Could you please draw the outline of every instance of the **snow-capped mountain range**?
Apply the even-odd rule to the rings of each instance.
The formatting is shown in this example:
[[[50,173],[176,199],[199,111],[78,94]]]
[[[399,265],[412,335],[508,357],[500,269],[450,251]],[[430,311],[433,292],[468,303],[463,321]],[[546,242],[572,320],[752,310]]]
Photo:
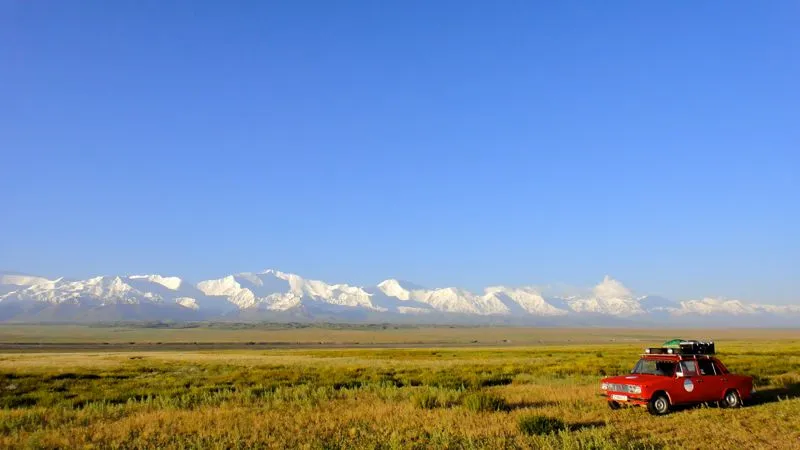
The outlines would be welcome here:
[[[709,298],[677,302],[660,297],[636,295],[618,281],[608,276],[584,294],[568,296],[547,295],[535,287],[491,286],[478,293],[454,287],[429,289],[392,278],[370,287],[328,283],[274,270],[255,273],[241,273],[193,284],[178,277],[156,275],[100,276],[83,280],[52,279],[27,275],[0,273],[0,321],[55,321],[166,320],[310,320],[456,322],[482,323],[615,325],[652,323],[667,325],[775,325],[790,326],[800,324],[800,306],[751,304],[736,300]]]

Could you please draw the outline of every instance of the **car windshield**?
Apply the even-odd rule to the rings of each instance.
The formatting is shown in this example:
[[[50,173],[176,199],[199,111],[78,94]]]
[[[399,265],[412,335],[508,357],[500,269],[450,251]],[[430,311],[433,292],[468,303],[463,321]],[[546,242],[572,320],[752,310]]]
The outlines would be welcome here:
[[[644,374],[664,376],[673,376],[675,372],[675,362],[671,361],[664,361],[648,359],[640,359],[631,373],[638,374]]]

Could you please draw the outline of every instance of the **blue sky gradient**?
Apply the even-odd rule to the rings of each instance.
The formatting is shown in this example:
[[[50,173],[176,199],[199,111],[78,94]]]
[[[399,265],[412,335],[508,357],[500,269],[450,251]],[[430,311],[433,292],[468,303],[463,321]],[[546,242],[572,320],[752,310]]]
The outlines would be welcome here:
[[[194,280],[271,267],[329,281],[370,284],[392,276],[431,286],[457,285],[475,289],[489,284],[595,284],[608,273],[638,291],[685,299],[709,295],[777,303],[798,302],[800,289],[800,2],[580,2],[346,1],[236,2],[144,1],[18,2],[0,4],[0,189],[4,203],[0,228],[0,268],[47,275],[83,276],[122,273],[180,274]]]

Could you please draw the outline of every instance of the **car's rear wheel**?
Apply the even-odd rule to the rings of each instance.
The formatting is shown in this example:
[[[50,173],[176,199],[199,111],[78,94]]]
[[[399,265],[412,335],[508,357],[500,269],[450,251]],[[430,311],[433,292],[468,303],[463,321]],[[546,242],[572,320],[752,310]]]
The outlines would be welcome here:
[[[724,408],[733,408],[740,407],[742,404],[741,398],[736,390],[730,389],[732,390],[727,391],[720,404]]]
[[[621,404],[618,402],[613,400],[609,400],[608,403],[609,408],[613,410],[617,410],[621,408]]]
[[[648,403],[647,407],[650,414],[657,415],[663,415],[668,413],[670,409],[670,403],[668,397],[664,394],[657,394],[652,397]]]

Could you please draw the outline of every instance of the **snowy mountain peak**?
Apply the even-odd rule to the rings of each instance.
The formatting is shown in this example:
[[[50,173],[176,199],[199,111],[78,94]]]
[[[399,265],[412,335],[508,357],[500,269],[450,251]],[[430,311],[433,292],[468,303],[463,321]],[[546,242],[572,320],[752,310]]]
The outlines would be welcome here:
[[[40,284],[53,283],[59,280],[51,280],[43,277],[19,274],[11,273],[0,273],[0,285],[9,285],[25,287]]]
[[[737,300],[730,300],[715,298],[709,298],[707,297],[701,300],[693,300],[682,302],[680,310],[676,310],[681,314],[695,314],[706,315],[716,313],[722,313],[734,315],[748,314],[752,314],[757,312],[764,307],[769,307],[773,305],[749,305]]]
[[[294,274],[284,272],[274,269],[266,269],[261,272],[257,275],[271,275],[277,278],[287,280],[293,277],[300,277]]]
[[[633,296],[632,292],[620,282],[607,275],[606,275],[603,280],[593,288],[593,293],[595,297],[603,299],[626,298],[632,298]]]
[[[609,315],[622,317],[626,317],[644,314],[646,312],[639,303],[639,299],[635,298],[632,292],[621,283],[607,275],[606,275],[602,281],[592,289],[592,294],[586,297],[578,296],[565,299],[572,311],[576,312]]]
[[[388,296],[397,298],[404,301],[409,300],[411,292],[402,287],[399,281],[395,279],[387,279],[378,284],[377,286],[382,292]]]
[[[175,277],[165,277],[158,275],[134,275],[129,277],[130,279],[137,280],[143,280],[154,283],[159,284],[171,290],[177,290],[181,287],[182,282],[181,278]]]

